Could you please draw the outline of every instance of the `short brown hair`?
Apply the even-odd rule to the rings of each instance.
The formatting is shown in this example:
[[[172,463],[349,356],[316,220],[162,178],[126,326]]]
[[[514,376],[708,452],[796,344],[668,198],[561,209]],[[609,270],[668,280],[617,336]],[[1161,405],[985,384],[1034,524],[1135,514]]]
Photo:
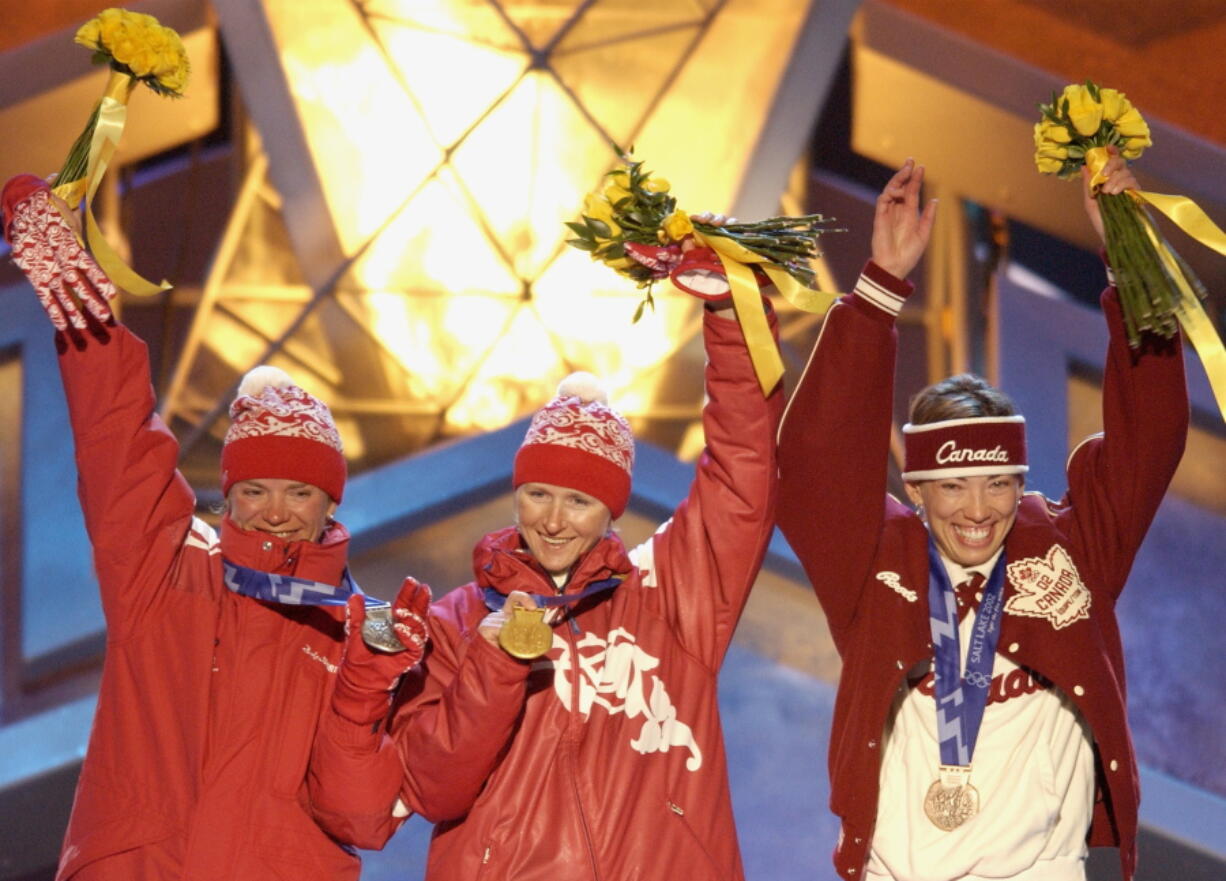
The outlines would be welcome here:
[[[1011,398],[979,376],[967,373],[949,377],[927,387],[911,398],[908,421],[915,425],[928,424],[962,418],[1008,416],[1017,414],[1017,408]]]

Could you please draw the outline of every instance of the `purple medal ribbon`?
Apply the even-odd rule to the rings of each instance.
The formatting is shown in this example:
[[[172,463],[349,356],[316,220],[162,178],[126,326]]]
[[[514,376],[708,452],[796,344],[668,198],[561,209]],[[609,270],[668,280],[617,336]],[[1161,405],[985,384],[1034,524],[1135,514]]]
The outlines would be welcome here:
[[[592,595],[616,589],[625,579],[625,575],[614,575],[612,577],[591,583],[580,592],[553,596],[545,596],[534,594],[529,594],[538,608],[549,608],[573,605]],[[491,611],[500,611],[505,604],[507,597],[492,587],[486,587],[484,591],[484,602]],[[572,617],[571,626],[575,633],[580,632],[577,623]]]
[[[934,682],[937,705],[937,731],[942,765],[970,766],[989,693],[996,648],[1000,633],[1006,554],[1002,551],[983,590],[983,596],[976,614],[964,674],[960,675],[960,646],[955,593],[934,542],[929,536],[929,601],[930,623],[934,654]]]
[[[275,574],[253,569],[236,564],[223,558],[223,580],[227,588],[234,592],[260,601],[290,605],[344,606],[349,597],[355,594],[363,596],[367,609],[391,606],[387,601],[365,594],[352,578],[347,568],[343,571],[340,587],[293,576]]]

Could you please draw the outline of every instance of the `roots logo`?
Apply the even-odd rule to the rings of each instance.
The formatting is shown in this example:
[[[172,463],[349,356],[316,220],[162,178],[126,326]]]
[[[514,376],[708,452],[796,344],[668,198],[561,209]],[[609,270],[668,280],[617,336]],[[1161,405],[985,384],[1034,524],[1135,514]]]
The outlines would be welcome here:
[[[905,587],[901,582],[901,576],[897,573],[890,571],[883,571],[876,574],[875,578],[883,583],[903,597],[909,602],[917,602],[918,596],[915,591]]]

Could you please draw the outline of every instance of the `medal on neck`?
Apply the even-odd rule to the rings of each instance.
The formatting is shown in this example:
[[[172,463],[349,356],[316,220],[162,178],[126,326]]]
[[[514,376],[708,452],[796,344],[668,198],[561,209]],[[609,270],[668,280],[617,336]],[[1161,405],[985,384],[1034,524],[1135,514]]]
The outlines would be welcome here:
[[[340,585],[330,585],[293,576],[264,572],[239,565],[223,558],[223,583],[232,592],[263,602],[290,605],[343,606],[353,594],[362,594],[365,606],[365,618],[361,632],[363,640],[370,648],[386,653],[393,653],[406,650],[393,631],[390,602],[364,594],[351,576],[347,568],[342,573]]]
[[[979,811],[980,803],[979,792],[970,782],[971,760],[987,701],[1003,609],[1002,599],[1005,570],[1005,555],[1002,551],[983,590],[983,596],[974,621],[965,669],[961,670],[960,646],[955,594],[943,563],[930,535],[929,544],[929,613],[934,655],[934,679],[940,759],[938,778],[927,790],[923,806],[925,814],[933,824],[944,831],[956,829]]]
[[[551,624],[545,620],[546,610],[574,605],[590,597],[615,590],[627,576],[619,574],[589,584],[581,591],[571,594],[549,597],[534,594],[530,595],[536,604],[536,608],[512,607],[510,618],[502,625],[499,634],[499,645],[514,657],[526,660],[536,659],[547,652],[552,646],[553,634]],[[506,597],[490,586],[483,590],[486,606],[492,611],[499,611],[505,607]],[[571,624],[576,632],[580,632],[576,623],[572,617]]]
[[[539,657],[549,650],[552,645],[552,629],[544,620],[546,608],[528,608],[516,606],[511,609],[510,619],[503,624],[499,632],[499,645],[516,659],[531,660]]]

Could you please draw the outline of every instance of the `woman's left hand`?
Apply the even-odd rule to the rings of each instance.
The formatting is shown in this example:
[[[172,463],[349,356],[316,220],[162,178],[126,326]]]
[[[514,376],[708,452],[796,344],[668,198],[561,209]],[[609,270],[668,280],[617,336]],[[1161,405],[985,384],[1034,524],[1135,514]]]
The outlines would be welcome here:
[[[1110,156],[1102,171],[1102,175],[1106,178],[1100,185],[1097,192],[1092,192],[1090,186],[1092,175],[1088,167],[1082,166],[1083,192],[1083,202],[1087,215],[1099,238],[1105,244],[1105,234],[1099,206],[1096,198],[1098,193],[1118,194],[1130,189],[1135,190],[1139,189],[1139,185],[1135,177],[1116,147],[1108,145],[1107,150]]]

